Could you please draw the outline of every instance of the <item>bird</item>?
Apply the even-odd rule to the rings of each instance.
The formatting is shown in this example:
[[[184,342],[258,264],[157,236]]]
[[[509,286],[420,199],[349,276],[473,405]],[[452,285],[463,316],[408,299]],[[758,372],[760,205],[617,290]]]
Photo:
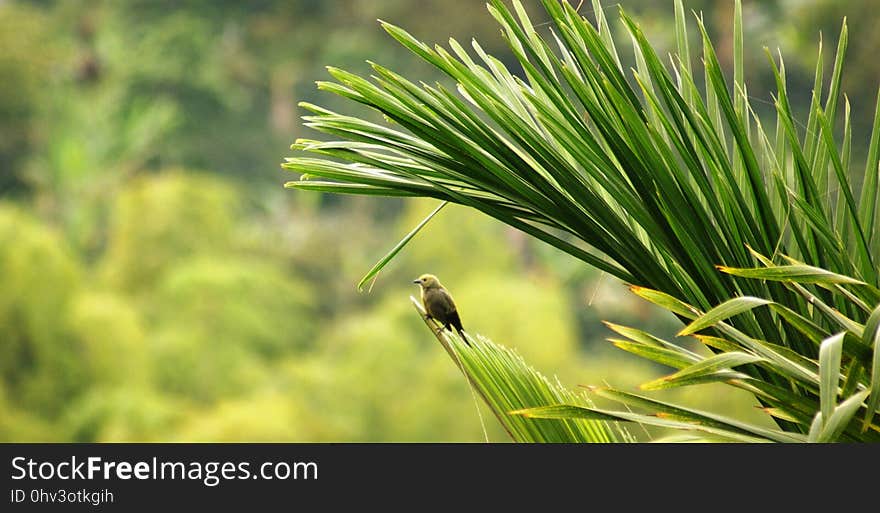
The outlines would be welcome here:
[[[469,347],[470,344],[464,333],[460,317],[453,299],[451,295],[435,276],[431,274],[424,274],[412,282],[419,285],[421,290],[421,300],[429,318],[435,319],[443,325],[443,329],[451,330],[453,327]]]

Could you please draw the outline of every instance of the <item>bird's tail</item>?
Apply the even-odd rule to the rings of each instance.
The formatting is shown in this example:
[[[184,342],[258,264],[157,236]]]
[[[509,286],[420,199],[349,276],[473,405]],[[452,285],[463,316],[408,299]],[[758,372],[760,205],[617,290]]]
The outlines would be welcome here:
[[[456,327],[456,330],[462,340],[470,347],[471,347],[471,345],[463,329],[464,328]]]

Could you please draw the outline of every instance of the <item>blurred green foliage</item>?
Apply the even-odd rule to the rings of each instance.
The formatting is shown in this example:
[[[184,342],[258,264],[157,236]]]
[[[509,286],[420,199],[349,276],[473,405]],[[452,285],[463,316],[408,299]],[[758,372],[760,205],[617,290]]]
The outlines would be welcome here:
[[[296,136],[315,137],[301,126],[295,102],[316,99],[314,80],[325,79],[325,64],[364,71],[367,58],[431,81],[437,75],[410,58],[379,29],[376,18],[388,19],[428,41],[478,38],[487,51],[511,62],[497,28],[480,0],[371,0],[222,2],[126,2],[61,0],[0,3],[0,441],[478,441],[484,438],[478,407],[491,441],[505,441],[505,435],[422,324],[407,299],[418,292],[410,280],[424,272],[436,273],[455,296],[466,328],[518,349],[530,364],[570,385],[607,382],[630,388],[665,372],[609,346],[604,319],[670,335],[677,323],[630,295],[624,286],[480,214],[450,205],[380,274],[369,293],[358,293],[354,285],[376,260],[436,206],[433,202],[334,197],[286,192],[279,187],[288,177],[277,166]],[[801,29],[836,20],[825,36],[830,41],[843,14],[851,13],[852,32],[872,38],[871,30],[855,27],[878,19],[869,2],[779,2],[746,2],[746,19],[760,36],[748,44],[798,42]],[[867,46],[855,39],[849,65],[866,76],[850,74],[854,117],[869,114],[877,67]],[[749,396],[698,388],[666,392],[670,397],[719,412],[758,412]],[[650,35],[669,37],[671,8],[633,0],[622,6],[644,17]],[[728,2],[704,0],[687,6],[706,11],[712,30],[729,31]],[[791,66],[788,82],[809,84],[812,71]],[[811,61],[816,45],[796,44],[804,63]]]
[[[166,273],[173,270],[180,258],[226,251],[232,246],[234,221],[238,212],[237,197],[233,188],[212,177],[174,171],[160,176],[134,180],[119,191],[109,216],[108,238],[103,269],[110,283],[125,290],[135,292],[152,285]]]

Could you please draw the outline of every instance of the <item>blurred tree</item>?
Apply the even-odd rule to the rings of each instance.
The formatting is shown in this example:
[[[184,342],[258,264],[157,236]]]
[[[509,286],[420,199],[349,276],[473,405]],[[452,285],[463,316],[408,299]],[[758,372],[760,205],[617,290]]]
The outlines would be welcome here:
[[[221,442],[281,442],[315,440],[320,438],[328,432],[327,427],[321,423],[322,414],[303,409],[297,398],[271,390],[260,390],[243,398],[227,399],[210,408],[192,411],[183,421],[179,429],[169,434],[167,440],[182,442],[200,442],[204,440],[211,440]],[[318,417],[319,421],[309,420]]]
[[[67,433],[62,431],[41,413],[25,406],[19,406],[11,403],[6,395],[3,383],[0,381],[0,410],[3,414],[0,418],[0,442],[5,443],[40,442],[58,442],[68,440]]]
[[[207,253],[231,247],[234,223],[240,200],[234,188],[217,177],[186,173],[179,170],[173,170],[135,180],[120,192],[112,209],[108,248],[101,265],[111,285],[133,292],[138,292],[154,284],[163,272],[171,270],[177,261],[190,255]]]
[[[0,282],[3,286],[0,303],[0,375],[10,401],[27,407],[30,411],[50,417],[56,415],[77,392],[88,386],[88,375],[84,373],[81,350],[63,316],[81,283],[82,271],[78,262],[68,251],[59,235],[28,214],[8,204],[0,204]]]
[[[123,296],[108,292],[83,291],[71,301],[67,311],[72,334],[80,343],[83,373],[89,377],[92,385],[104,385],[125,388],[135,388],[148,382],[152,372],[150,365],[149,352],[144,326],[138,311]]]
[[[158,384],[165,391],[198,401],[211,401],[245,394],[271,378],[271,370],[267,365],[282,355],[301,352],[312,343],[316,325],[312,313],[312,292],[301,283],[267,263],[246,260],[236,261],[202,258],[179,265],[160,282],[147,308],[151,309],[158,331],[154,343]]]
[[[0,195],[23,192],[25,181],[20,168],[22,163],[41,142],[41,103],[48,97],[46,85],[51,83],[53,72],[57,72],[55,58],[60,52],[43,12],[27,5],[0,5],[0,80]]]
[[[119,387],[98,385],[93,387],[73,401],[62,419],[57,425],[63,428],[65,441],[84,442],[123,442],[166,441],[185,415],[188,404],[181,401],[176,401],[174,397],[159,393],[149,387],[136,385]]]

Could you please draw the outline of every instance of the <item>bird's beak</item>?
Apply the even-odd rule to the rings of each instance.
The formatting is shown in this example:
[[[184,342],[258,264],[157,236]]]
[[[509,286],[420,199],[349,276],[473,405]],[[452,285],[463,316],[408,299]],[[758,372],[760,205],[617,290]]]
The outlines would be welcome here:
[[[419,284],[420,282],[420,280],[416,279],[417,280],[413,280],[414,285],[415,284]]]

